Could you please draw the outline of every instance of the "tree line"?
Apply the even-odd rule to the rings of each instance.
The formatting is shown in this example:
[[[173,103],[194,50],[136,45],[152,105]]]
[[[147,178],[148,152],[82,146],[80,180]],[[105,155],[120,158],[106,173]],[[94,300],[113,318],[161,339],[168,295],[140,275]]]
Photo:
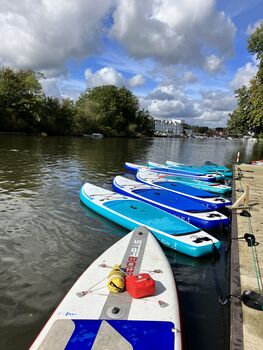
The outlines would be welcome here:
[[[44,132],[49,135],[78,135],[94,133],[101,133],[107,136],[124,136],[153,135],[154,127],[153,119],[147,110],[140,109],[138,98],[130,91],[124,87],[117,87],[113,85],[106,85],[87,90],[81,94],[77,101],[69,99],[61,99],[46,96],[38,79],[38,74],[31,70],[14,70],[10,68],[2,68],[0,71],[0,131],[5,132],[20,132],[32,134]]]
[[[263,139],[263,21],[260,26],[255,31],[248,39],[248,50],[251,54],[255,54],[259,63],[258,64],[258,70],[255,76],[251,79],[248,87],[244,86],[244,85],[235,91],[237,99],[237,108],[230,114],[230,118],[228,121],[228,129],[235,134],[242,134],[253,133]]]

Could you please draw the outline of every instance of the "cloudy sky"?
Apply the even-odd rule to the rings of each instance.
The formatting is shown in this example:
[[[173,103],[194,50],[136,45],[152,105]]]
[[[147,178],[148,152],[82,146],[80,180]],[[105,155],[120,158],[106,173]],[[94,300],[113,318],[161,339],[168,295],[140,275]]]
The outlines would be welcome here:
[[[225,126],[229,114],[235,107],[234,90],[247,82],[257,72],[257,61],[247,50],[247,39],[263,19],[263,0],[73,0],[0,0],[0,65],[33,70],[44,73],[45,77],[42,82],[43,88],[48,95],[75,99],[88,88],[106,84],[113,84],[127,87],[138,97],[143,108],[147,108],[153,117],[163,119],[175,118],[182,119],[193,125],[206,125],[212,127]]]

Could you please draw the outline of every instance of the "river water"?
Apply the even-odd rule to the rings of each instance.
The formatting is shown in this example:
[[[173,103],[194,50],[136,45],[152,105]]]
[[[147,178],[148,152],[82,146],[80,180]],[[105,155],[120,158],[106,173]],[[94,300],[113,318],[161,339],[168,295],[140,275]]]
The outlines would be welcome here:
[[[110,189],[114,175],[126,173],[123,167],[124,162],[144,163],[150,159],[157,162],[163,162],[168,159],[181,162],[198,163],[208,160],[223,164],[231,165],[240,150],[240,161],[248,161],[261,158],[263,153],[263,144],[244,141],[213,139],[167,139],[163,138],[141,139],[109,139],[93,140],[82,138],[37,137],[1,135],[0,140],[0,335],[0,349],[11,350],[22,350],[28,348],[54,309],[74,282],[93,260],[124,235],[127,231],[94,213],[81,205],[79,199],[79,190],[83,183],[88,182]],[[184,349],[221,350],[228,349],[229,335],[229,307],[220,305],[217,300],[219,294],[228,295],[229,258],[227,249],[229,233],[225,231],[214,234],[223,241],[220,257],[216,259],[211,258],[193,259],[165,248],[176,279],[180,301],[184,343]]]

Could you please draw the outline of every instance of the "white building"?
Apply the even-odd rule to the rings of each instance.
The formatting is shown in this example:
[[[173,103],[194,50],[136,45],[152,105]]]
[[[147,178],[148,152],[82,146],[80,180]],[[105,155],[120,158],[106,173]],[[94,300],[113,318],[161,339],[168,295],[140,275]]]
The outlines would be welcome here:
[[[182,135],[183,133],[183,128],[184,120],[171,119],[169,120],[162,120],[156,119],[154,120],[155,126],[155,134],[158,135],[165,135],[169,136],[178,135]]]

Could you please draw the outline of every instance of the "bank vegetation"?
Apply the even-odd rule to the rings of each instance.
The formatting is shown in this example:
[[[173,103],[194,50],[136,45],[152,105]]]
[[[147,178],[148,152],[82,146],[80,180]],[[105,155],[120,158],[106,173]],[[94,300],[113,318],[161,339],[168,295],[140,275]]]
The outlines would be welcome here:
[[[243,86],[236,90],[237,103],[237,107],[230,116],[228,123],[228,128],[231,133],[240,134],[251,134],[263,139],[263,21],[260,26],[255,31],[248,39],[248,50],[251,54],[256,55],[258,66],[258,70],[255,76],[250,81],[248,86],[243,85]]]
[[[46,96],[39,80],[39,75],[31,70],[14,70],[10,68],[2,68],[0,71],[0,132],[14,132],[31,134],[42,133],[49,135],[78,135],[96,133],[101,133],[105,136],[128,136],[153,135],[154,127],[153,119],[147,110],[140,109],[138,98],[130,91],[125,87],[117,87],[113,85],[107,85],[88,89],[80,95],[77,101],[69,99],[60,99]]]

